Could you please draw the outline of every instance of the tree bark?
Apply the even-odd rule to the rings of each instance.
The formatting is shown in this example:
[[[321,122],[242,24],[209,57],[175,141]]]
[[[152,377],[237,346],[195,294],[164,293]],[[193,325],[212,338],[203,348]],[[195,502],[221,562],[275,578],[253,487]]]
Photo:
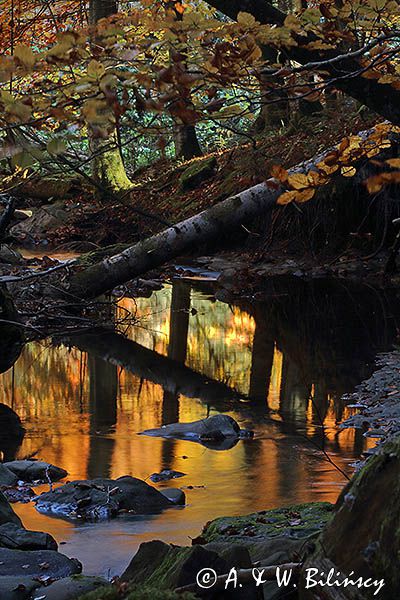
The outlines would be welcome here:
[[[395,124],[400,125],[400,89],[394,89],[390,84],[380,84],[375,80],[364,78],[358,74],[361,68],[360,64],[355,60],[344,55],[342,59],[332,64],[327,63],[324,67],[324,71],[328,72],[327,83],[351,96]],[[234,20],[241,11],[251,13],[261,24],[271,24],[282,25],[287,15],[265,0],[207,0],[208,4]],[[300,46],[285,50],[285,55],[288,60],[293,60],[301,64],[329,59],[342,54],[341,50],[319,51],[310,51]],[[310,36],[302,39],[301,43],[305,44],[313,40]]]
[[[74,274],[69,278],[64,289],[70,297],[81,298],[94,298],[174,258],[189,248],[194,248],[200,244],[208,243],[220,239],[226,232],[230,233],[267,211],[272,211],[283,190],[273,178],[265,182],[250,188],[211,207],[200,213],[130,247],[119,253]],[[333,150],[330,148],[321,154],[289,170],[289,173],[307,172]],[[369,130],[357,134],[364,138],[368,136]]]
[[[184,158],[185,160],[189,160],[193,158],[202,156],[202,151],[197,136],[195,126],[187,124],[177,124],[174,136],[175,154],[176,158]]]
[[[126,172],[118,141],[117,128],[106,139],[98,138],[89,133],[89,145],[92,156],[92,175],[94,179],[101,187],[104,197],[108,194],[118,194],[131,188],[132,184],[127,175]],[[118,12],[118,8],[116,0],[89,0],[89,24],[94,27],[100,19],[108,17]]]

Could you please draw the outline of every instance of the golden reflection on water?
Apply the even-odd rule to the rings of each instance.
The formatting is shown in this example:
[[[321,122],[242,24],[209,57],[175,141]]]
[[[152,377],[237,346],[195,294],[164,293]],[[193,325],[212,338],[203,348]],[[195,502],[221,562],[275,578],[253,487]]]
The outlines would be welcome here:
[[[89,541],[96,527],[97,535],[119,540],[107,553],[113,553],[116,572],[124,556],[128,561],[139,542],[156,537],[183,544],[190,543],[190,536],[197,535],[205,521],[224,514],[240,514],[290,503],[317,500],[335,501],[345,478],[316,449],[321,440],[321,417],[324,421],[326,449],[341,469],[351,471],[349,464],[365,447],[365,440],[352,430],[338,431],[335,421],[347,415],[347,408],[318,383],[312,385],[311,394],[298,384],[292,386],[294,367],[273,341],[272,371],[261,383],[269,393],[259,404],[244,403],[228,413],[243,425],[256,430],[256,439],[240,442],[230,450],[215,451],[190,442],[138,436],[137,432],[179,419],[183,422],[203,418],[215,412],[200,401],[164,392],[160,386],[78,350],[44,342],[27,345],[15,366],[1,377],[0,401],[12,407],[22,419],[27,432],[18,456],[34,455],[68,470],[70,480],[105,476],[114,478],[129,474],[146,480],[153,473],[168,468],[187,473],[187,477],[164,484],[172,486],[195,486],[187,494],[189,506],[182,510],[169,510],[151,519],[127,521],[119,519],[112,524],[85,526],[85,544],[77,534],[79,527],[67,522],[37,514],[32,505],[17,505],[16,509],[27,527],[48,531],[58,539],[67,541],[64,552],[80,554],[90,572],[99,572],[99,564],[107,558],[106,550],[91,550]],[[247,394],[258,363],[253,356],[256,325],[254,318],[244,311],[210,299],[201,292],[186,290],[187,298],[173,298],[182,307],[172,314],[174,328],[182,333],[170,340],[171,312],[171,288],[167,287],[147,299],[121,300],[119,314],[135,313],[138,325],[125,330],[129,337],[144,346],[166,356],[174,348],[174,358],[183,357],[187,366]],[[268,418],[267,404],[272,411],[272,419]]]

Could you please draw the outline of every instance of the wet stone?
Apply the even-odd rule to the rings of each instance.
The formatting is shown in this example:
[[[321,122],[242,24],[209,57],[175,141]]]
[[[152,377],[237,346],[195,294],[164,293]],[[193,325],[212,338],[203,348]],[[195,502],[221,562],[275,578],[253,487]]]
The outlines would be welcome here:
[[[79,598],[83,595],[93,591],[108,584],[107,581],[100,577],[77,575],[73,575],[54,582],[48,587],[37,589],[32,596],[32,600],[74,600]]]
[[[62,517],[92,521],[106,520],[115,517],[122,511],[128,511],[138,514],[150,514],[159,512],[164,509],[173,506],[172,502],[157,490],[143,481],[129,476],[125,476],[115,480],[103,479],[86,480],[70,482],[50,492],[44,493],[36,498],[36,509],[40,512],[53,514]]]
[[[82,565],[75,559],[71,559],[58,552],[51,550],[44,550],[26,551],[0,548],[0,578],[8,576],[19,576],[58,579],[82,572]]]
[[[68,475],[67,471],[61,468],[41,461],[31,460],[18,460],[9,462],[3,464],[17,476],[18,480],[25,482],[42,482],[47,483],[49,480],[53,482],[62,479]]]
[[[159,482],[166,481],[173,479],[180,478],[186,475],[185,473],[177,471],[167,469],[163,469],[161,472],[150,475],[150,480],[155,483]]]
[[[14,523],[5,523],[0,526],[0,547],[12,549],[25,550],[57,550],[57,544],[53,537],[49,534],[37,531],[30,531],[20,527]]]
[[[225,449],[229,448],[240,439],[248,437],[252,437],[252,432],[245,430],[241,430],[239,425],[232,417],[223,414],[219,414],[204,419],[188,423],[174,423],[157,428],[143,431],[142,434],[155,437],[159,437],[181,439],[201,443],[209,447],[215,447],[215,449]]]

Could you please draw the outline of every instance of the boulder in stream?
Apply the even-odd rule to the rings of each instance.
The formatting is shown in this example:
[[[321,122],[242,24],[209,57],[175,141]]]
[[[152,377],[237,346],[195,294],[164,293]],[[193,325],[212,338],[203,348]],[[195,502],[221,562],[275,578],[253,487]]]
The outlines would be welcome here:
[[[90,592],[92,592],[107,585],[107,581],[101,577],[91,576],[86,576],[79,574],[57,580],[44,589],[40,588],[34,591],[32,595],[32,600],[75,600]]]
[[[71,559],[60,553],[52,550],[45,550],[25,551],[0,548],[0,582],[3,577],[24,577],[37,578],[39,582],[46,582],[53,579],[60,579],[75,574],[81,573],[82,569],[81,563],[75,559]]]
[[[0,547],[9,549],[28,550],[57,550],[57,543],[51,535],[49,534],[37,531],[30,531],[23,528],[14,523],[11,522],[0,525]]]
[[[212,569],[219,575],[229,572],[232,567],[239,568],[251,568],[252,564],[248,551],[244,548],[233,545],[227,545],[217,552],[208,548],[199,546],[189,547],[183,547],[165,543],[157,540],[141,544],[138,551],[121,577],[121,581],[153,587],[163,591],[171,590],[196,583],[197,574],[203,569]],[[258,592],[254,584],[247,584],[237,590],[230,588],[225,595],[219,589],[216,597],[212,591],[207,597],[215,597],[236,600],[242,599],[251,600],[258,598]],[[196,591],[203,597],[205,590],[197,587]]]
[[[17,460],[4,463],[4,466],[17,476],[18,480],[25,482],[36,483],[47,483],[50,481],[54,482],[64,478],[68,475],[67,471],[59,467],[41,461],[33,460]]]
[[[19,527],[23,527],[20,519],[15,513],[7,500],[4,495],[0,491],[0,525],[7,523],[13,523]]]
[[[158,473],[154,473],[150,476],[150,480],[154,483],[162,482],[164,481],[168,481],[172,479],[180,478],[186,475],[185,473],[168,469],[164,469]]]
[[[305,539],[318,535],[332,516],[334,505],[326,502],[313,502],[266,510],[242,516],[226,517],[220,517],[206,524],[200,536],[193,540],[193,544],[203,544],[211,542],[225,542],[252,545],[259,542],[265,543],[277,538],[285,538],[299,540],[303,543]]]
[[[35,500],[37,511],[45,513],[51,513],[60,517],[80,519],[88,521],[97,521],[116,517],[119,513],[128,511],[137,514],[151,514],[159,512],[164,509],[175,505],[175,503],[142,480],[128,476],[124,476],[115,480],[98,478],[93,480],[73,481],[46,493],[39,495]]]
[[[9,487],[16,485],[18,481],[18,477],[9,469],[2,463],[0,463],[0,489],[4,489],[2,488],[11,486]]]
[[[222,414],[218,414],[207,418],[188,423],[176,423],[165,425],[159,428],[146,430],[140,434],[156,437],[182,439],[197,442],[212,448],[219,449],[227,449],[233,446],[239,439],[243,438],[252,437],[253,433],[247,430],[241,430],[239,425],[232,417]]]

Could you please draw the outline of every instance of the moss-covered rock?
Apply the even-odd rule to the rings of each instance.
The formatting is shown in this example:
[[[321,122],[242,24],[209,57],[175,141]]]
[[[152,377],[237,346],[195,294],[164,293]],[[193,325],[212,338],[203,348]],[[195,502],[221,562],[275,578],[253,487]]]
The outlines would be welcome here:
[[[286,507],[262,511],[239,517],[222,517],[209,522],[204,528],[199,538],[194,539],[194,543],[204,543],[220,541],[240,542],[249,538],[253,541],[273,539],[279,537],[286,537],[294,539],[303,539],[319,533],[332,516],[333,505],[325,502],[316,502],[293,505]]]
[[[229,572],[232,567],[241,568],[250,568],[252,564],[249,553],[245,548],[231,544],[224,548],[216,550],[201,546],[183,547],[167,544],[158,540],[142,543],[138,551],[121,577],[121,582],[126,582],[153,587],[159,590],[172,590],[189,585],[195,585],[197,575],[203,568],[212,569],[219,575]],[[248,584],[243,589],[246,593],[246,600],[254,600],[258,597],[254,584]],[[241,600],[242,596],[237,594],[235,590],[229,590],[229,595],[229,600]],[[223,595],[219,598],[224,598],[228,596]]]
[[[380,447],[378,451],[354,477],[344,489],[338,499],[332,519],[315,545],[315,549],[305,563],[303,573],[309,568],[318,568],[326,573],[332,568],[344,577],[352,571],[356,578],[384,580],[385,585],[379,594],[379,599],[392,600],[398,597],[400,586],[400,572],[397,565],[400,555],[400,434]],[[356,597],[373,598],[377,588],[371,587],[360,590],[340,588],[343,599]],[[324,598],[337,598],[327,594],[327,587],[320,588],[318,586],[306,591],[303,580],[301,598],[315,598],[315,594],[324,590]]]
[[[200,185],[204,181],[212,177],[215,173],[217,165],[217,161],[214,156],[201,160],[194,160],[181,175],[179,179],[180,187],[183,191],[194,189]]]

